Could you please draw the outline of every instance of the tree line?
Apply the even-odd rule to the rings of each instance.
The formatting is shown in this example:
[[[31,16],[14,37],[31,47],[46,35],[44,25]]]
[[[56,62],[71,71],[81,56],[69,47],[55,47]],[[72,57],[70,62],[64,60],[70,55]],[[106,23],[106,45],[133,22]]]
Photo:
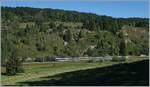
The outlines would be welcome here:
[[[115,33],[117,30],[122,29],[120,28],[124,25],[127,25],[137,27],[146,27],[148,28],[149,23],[147,18],[114,18],[109,16],[93,14],[94,13],[88,13],[73,11],[69,11],[57,9],[43,8],[44,9],[39,8],[21,7],[2,7],[2,16],[3,20],[14,20],[14,17],[16,18],[15,20],[18,20],[20,22],[32,22],[42,20],[40,21],[44,20],[45,22],[48,21],[54,21],[71,22],[79,22],[83,23],[84,26],[83,27],[88,29],[91,30],[107,30]]]

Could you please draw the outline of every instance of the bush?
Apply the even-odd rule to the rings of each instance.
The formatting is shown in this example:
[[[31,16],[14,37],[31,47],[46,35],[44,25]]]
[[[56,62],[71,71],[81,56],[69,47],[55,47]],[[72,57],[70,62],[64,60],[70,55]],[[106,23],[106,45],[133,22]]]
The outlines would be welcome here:
[[[6,75],[10,76],[15,75],[18,73],[20,73],[24,72],[24,70],[22,64],[22,60],[18,58],[9,58],[6,63]]]
[[[35,62],[43,62],[43,58],[41,57],[37,57],[35,60]]]
[[[46,56],[45,58],[46,62],[49,62],[56,61],[55,57]]]
[[[112,61],[117,62],[122,62],[126,60],[126,57],[124,56],[121,57],[115,56],[114,55]]]
[[[93,63],[94,61],[95,60],[91,59],[86,62],[90,63]]]
[[[10,76],[15,75],[16,75],[16,68],[14,67],[9,67],[7,64],[6,69],[6,75]]]

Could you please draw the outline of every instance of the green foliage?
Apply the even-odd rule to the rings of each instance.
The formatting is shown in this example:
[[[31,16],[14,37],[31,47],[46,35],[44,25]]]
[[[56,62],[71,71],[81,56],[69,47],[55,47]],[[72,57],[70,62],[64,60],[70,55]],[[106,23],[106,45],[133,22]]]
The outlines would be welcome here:
[[[7,59],[6,64],[6,75],[12,76],[10,75],[16,75],[16,74],[24,71],[24,70],[22,66],[23,59],[19,58],[18,54],[16,53],[18,53],[17,50],[14,50],[12,53],[11,57]]]
[[[50,22],[49,24],[49,28],[53,28],[52,29],[56,27],[56,26],[54,22]]]
[[[126,61],[126,57],[124,56],[121,57],[115,56],[114,55],[112,61],[117,62],[122,62]]]
[[[94,56],[117,55],[137,55],[144,54],[148,55],[149,42],[148,41],[148,30],[147,26],[148,20],[141,18],[114,18],[106,16],[101,16],[94,14],[83,13],[71,11],[58,10],[50,9],[43,9],[23,7],[9,8],[11,7],[2,7],[2,63],[5,63],[6,59],[10,59],[13,51],[12,44],[20,51],[17,52],[21,58],[29,58],[27,57],[35,58],[44,57],[44,58],[48,57],[65,56]],[[125,44],[125,39],[120,32],[125,30],[128,34],[128,42],[129,43]]]
[[[71,42],[73,37],[71,30],[66,31],[66,34],[64,36],[64,40],[68,42]]]
[[[94,14],[88,13],[90,14],[81,13],[73,11],[58,10],[50,9],[39,9],[35,8],[19,7],[14,8],[6,7],[2,7],[2,17],[5,19],[3,20],[14,19],[13,17],[17,17],[19,21],[20,18],[21,20],[21,21],[25,22],[36,21],[37,25],[39,25],[44,21],[54,21],[77,22],[82,22],[85,28],[89,29],[90,30],[100,29],[103,30],[107,30],[115,33],[117,30],[118,29],[122,29],[118,26],[127,25],[136,26],[143,27],[143,26],[148,28],[148,19],[133,18],[123,19],[125,18],[120,18],[116,19],[111,17],[105,16],[101,16]]]
[[[121,39],[120,48],[121,50],[120,51],[123,56],[127,56],[128,54],[127,42],[127,38],[125,37],[128,37],[124,35],[124,32],[120,32]]]
[[[113,55],[119,55],[119,46],[118,48],[119,43],[117,41],[117,37],[115,37],[112,33],[108,32],[98,32],[98,34],[97,32],[95,36],[94,34],[94,38],[92,40],[92,44],[96,44],[95,48],[94,49],[90,49],[87,51],[87,55],[88,54],[92,56],[98,56]],[[90,45],[93,46],[95,45]]]

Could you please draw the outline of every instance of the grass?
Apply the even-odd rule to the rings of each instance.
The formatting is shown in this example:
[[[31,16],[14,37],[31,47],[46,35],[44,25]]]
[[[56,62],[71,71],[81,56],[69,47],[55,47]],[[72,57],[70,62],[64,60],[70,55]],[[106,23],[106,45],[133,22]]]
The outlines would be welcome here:
[[[65,73],[77,72],[81,70],[82,72],[82,70],[86,72],[87,70],[94,69],[98,69],[106,67],[111,66],[118,64],[118,62],[104,61],[106,62],[97,62],[93,63],[81,62],[62,62],[53,64],[53,63],[34,64],[26,64],[24,65],[25,71],[25,73],[21,73],[15,76],[8,76],[2,75],[2,81],[1,81],[3,85],[63,85],[63,84],[55,84],[55,81],[50,81],[53,83],[49,83],[49,81],[49,80],[54,79],[57,79],[62,78],[62,74],[65,74],[65,78],[67,75]],[[132,58],[134,59],[127,60],[126,63],[130,63],[143,60],[144,59],[136,58]],[[71,76],[74,75],[73,77],[76,78],[76,75],[82,75],[84,73],[79,73],[77,74],[71,74]],[[74,85],[73,82],[70,82],[70,85]],[[89,73],[86,74],[92,75],[93,72]],[[44,84],[43,83],[43,81],[48,82]],[[70,79],[68,78],[67,80],[71,80],[71,77]],[[68,85],[65,82],[64,85]],[[94,76],[97,78],[99,78],[99,75],[98,77]],[[40,84],[36,83],[38,82],[42,84]],[[84,81],[85,76],[84,78],[82,78]],[[100,74],[104,74],[106,73],[102,73]],[[91,79],[93,78],[91,77],[90,77]],[[65,80],[61,80],[64,81],[66,81]],[[47,77],[49,78],[44,78]],[[59,79],[58,81],[60,81]],[[78,83],[77,85],[79,85]],[[83,85],[85,85],[84,83]],[[54,75],[54,78],[53,77]]]

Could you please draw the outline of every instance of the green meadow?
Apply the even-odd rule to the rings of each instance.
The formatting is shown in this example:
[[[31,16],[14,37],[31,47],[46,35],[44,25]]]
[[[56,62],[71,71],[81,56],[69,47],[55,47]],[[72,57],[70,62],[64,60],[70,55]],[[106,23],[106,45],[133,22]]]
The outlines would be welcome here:
[[[145,72],[145,70],[147,71],[148,66],[148,62],[147,58],[131,58],[129,59],[128,59],[124,62],[116,62],[108,61],[100,62],[102,61],[92,62],[83,61],[79,62],[60,62],[42,63],[36,63],[24,64],[23,68],[24,66],[25,71],[24,73],[20,73],[14,76],[10,76],[2,75],[1,81],[2,83],[2,85],[43,85],[107,85],[106,83],[113,85],[114,84],[115,85],[115,79],[120,77],[118,77],[119,76],[125,75],[127,75],[122,77],[126,77],[128,78],[120,78],[125,81],[128,79],[131,73],[131,77],[132,76],[131,81],[134,79],[134,72],[136,77],[137,73],[138,74],[142,77],[141,78],[135,77],[141,82],[138,84],[144,85],[148,83],[147,80],[145,80],[141,79],[149,72]],[[126,85],[134,85],[135,83],[133,82],[126,84],[124,82],[120,82],[120,85],[124,84]],[[104,78],[109,81],[105,83],[99,82],[103,77]],[[2,66],[2,70],[3,74],[5,72],[5,68],[3,67]],[[105,77],[103,74],[106,74],[109,73],[109,75]],[[112,83],[110,79],[113,79],[114,77],[114,82],[113,80]],[[87,83],[82,83],[82,81],[85,82]],[[139,66],[136,66],[136,62],[137,64]],[[92,81],[97,81],[93,83]],[[111,78],[108,79],[108,76],[109,77]],[[118,82],[118,84],[116,83],[118,86],[119,84]],[[117,77],[116,78],[115,76],[117,75]],[[136,70],[137,68],[138,70],[138,71]],[[123,74],[118,74],[121,73]],[[80,77],[81,74],[81,79]],[[124,71],[123,69],[124,67]],[[58,80],[58,84],[57,82]]]

